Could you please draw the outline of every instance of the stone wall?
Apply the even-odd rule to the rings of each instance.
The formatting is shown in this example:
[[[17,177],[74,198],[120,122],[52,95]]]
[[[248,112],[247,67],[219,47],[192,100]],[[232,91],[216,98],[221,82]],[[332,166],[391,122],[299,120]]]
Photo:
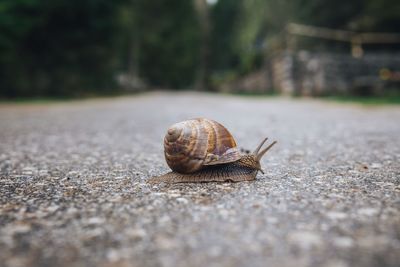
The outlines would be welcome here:
[[[319,53],[313,53],[305,51],[294,53],[285,52],[277,55],[271,60],[271,71],[272,81],[274,88],[283,94],[296,95],[310,95],[351,94],[381,94],[385,88],[394,87],[399,87],[400,83],[400,79],[398,79],[400,68],[400,53],[385,53],[367,54],[360,58],[355,58],[347,54]]]

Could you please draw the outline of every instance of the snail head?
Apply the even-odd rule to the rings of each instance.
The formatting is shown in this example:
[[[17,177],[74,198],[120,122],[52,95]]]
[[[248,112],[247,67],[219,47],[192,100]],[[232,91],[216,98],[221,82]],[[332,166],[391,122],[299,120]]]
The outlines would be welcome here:
[[[265,155],[268,150],[272,148],[277,142],[278,141],[273,141],[270,145],[265,148],[261,150],[261,149],[265,143],[268,139],[269,138],[265,138],[258,146],[252,154],[256,162],[256,166],[259,171],[261,171],[264,175],[264,172],[262,171],[260,161],[264,155]]]

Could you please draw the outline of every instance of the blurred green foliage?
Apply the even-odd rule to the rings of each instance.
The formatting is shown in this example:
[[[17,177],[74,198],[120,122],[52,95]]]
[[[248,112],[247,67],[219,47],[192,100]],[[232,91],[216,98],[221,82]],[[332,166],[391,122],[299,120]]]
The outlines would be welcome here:
[[[114,19],[118,1],[111,2],[106,0],[86,1],[71,0],[67,1],[25,0],[1,0],[0,5],[0,81],[1,93],[6,96],[25,96],[46,95],[50,96],[73,95],[95,90],[99,92],[106,90],[112,85],[112,79],[109,78],[115,70],[115,62],[113,44],[114,33],[117,28]]]
[[[361,31],[400,32],[400,6],[397,0],[245,0],[220,0],[214,5],[209,5],[206,11],[199,9],[199,3],[205,0],[0,0],[0,97],[63,96],[78,96],[116,92],[116,77],[121,74],[136,77],[150,86],[173,88],[190,88],[198,77],[199,68],[207,68],[205,80],[212,81],[211,76],[216,75],[216,81],[253,71],[262,67],[265,56],[285,46],[284,30],[287,23],[292,22],[328,27]],[[318,47],[324,43],[304,40],[304,45]],[[339,49],[344,45],[338,44]]]
[[[137,63],[139,73],[153,85],[160,86],[179,87],[188,86],[194,78],[198,48],[197,22],[191,2],[184,0],[161,0],[157,1],[135,0],[78,0],[1,0],[0,5],[0,95],[4,97],[59,96],[75,96],[108,93],[116,89],[115,79],[118,74],[127,70],[129,58],[134,56],[131,47],[133,41],[137,42]]]
[[[179,88],[189,86],[194,78],[198,59],[199,45],[199,27],[193,6],[191,1],[183,0],[160,0],[156,1],[142,0],[127,1],[119,7],[118,19],[121,31],[118,37],[120,41],[118,48],[120,49],[121,71],[128,70],[148,81],[152,86],[156,86],[174,88]]]

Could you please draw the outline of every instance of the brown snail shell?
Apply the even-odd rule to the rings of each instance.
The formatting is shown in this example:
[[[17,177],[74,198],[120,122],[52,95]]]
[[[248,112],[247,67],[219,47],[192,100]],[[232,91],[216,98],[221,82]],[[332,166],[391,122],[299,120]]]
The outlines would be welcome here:
[[[227,129],[222,125],[215,121],[203,118],[197,118],[180,122],[173,125],[169,128],[164,139],[164,151],[166,162],[171,169],[179,173],[193,173],[207,166],[212,165],[223,164],[239,160],[241,156],[233,137]]]

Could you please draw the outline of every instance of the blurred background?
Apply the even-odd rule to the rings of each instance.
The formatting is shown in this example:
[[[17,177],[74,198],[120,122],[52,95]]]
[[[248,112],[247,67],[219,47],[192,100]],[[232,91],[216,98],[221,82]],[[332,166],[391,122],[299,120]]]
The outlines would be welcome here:
[[[220,92],[252,94],[279,94],[303,96],[331,96],[344,97],[365,96],[391,99],[400,102],[400,5],[398,0],[245,0],[113,0],[1,0],[0,5],[0,98],[17,98],[46,97],[54,98],[111,95],[150,90],[200,90]]]

